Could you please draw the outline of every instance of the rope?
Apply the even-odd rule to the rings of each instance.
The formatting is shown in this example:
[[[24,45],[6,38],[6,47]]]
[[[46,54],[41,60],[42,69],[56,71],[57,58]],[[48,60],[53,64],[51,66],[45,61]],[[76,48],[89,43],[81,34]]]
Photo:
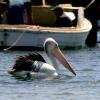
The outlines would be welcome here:
[[[94,0],[93,0],[84,8],[86,9],[90,6],[96,1]]]
[[[22,37],[26,31],[27,30],[23,31],[21,35],[19,35],[19,37],[15,40],[16,41],[12,43],[10,47],[3,49],[3,51],[7,51],[11,49],[11,48],[15,46]],[[29,28],[28,26],[27,29]]]

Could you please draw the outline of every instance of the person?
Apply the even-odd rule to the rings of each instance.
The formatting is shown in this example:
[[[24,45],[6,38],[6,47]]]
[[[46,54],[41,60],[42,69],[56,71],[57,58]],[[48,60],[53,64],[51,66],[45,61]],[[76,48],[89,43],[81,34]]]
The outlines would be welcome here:
[[[4,23],[3,22],[3,15],[5,12],[7,7],[6,2],[0,2],[0,24]]]
[[[7,23],[10,24],[24,24],[24,15],[23,17],[24,11],[24,0],[4,0],[8,3],[8,7],[7,18]]]
[[[70,27],[74,24],[73,23],[71,19],[68,15],[66,11],[65,13],[62,8],[58,6],[55,7],[51,9],[54,13],[55,14],[57,19],[56,20],[55,24],[53,25],[56,27]],[[74,17],[75,17],[75,16],[74,15]]]
[[[32,14],[31,4],[31,0],[24,0],[24,6],[26,14],[26,23],[28,24],[32,24],[33,23]]]

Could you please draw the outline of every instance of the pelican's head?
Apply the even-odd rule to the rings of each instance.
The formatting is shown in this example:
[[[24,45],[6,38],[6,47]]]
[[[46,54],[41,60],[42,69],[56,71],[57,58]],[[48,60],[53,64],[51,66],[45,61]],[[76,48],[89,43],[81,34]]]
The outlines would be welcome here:
[[[44,48],[48,56],[49,55],[52,53],[52,55],[57,47],[58,49],[58,43],[52,38],[47,38],[44,43]]]
[[[44,48],[48,56],[50,57],[53,64],[54,65],[55,65],[55,61],[53,61],[54,57],[58,59],[65,67],[66,68],[75,75],[76,75],[75,71],[73,70],[68,62],[63,54],[59,48],[58,43],[52,38],[51,37],[47,38],[44,42]]]

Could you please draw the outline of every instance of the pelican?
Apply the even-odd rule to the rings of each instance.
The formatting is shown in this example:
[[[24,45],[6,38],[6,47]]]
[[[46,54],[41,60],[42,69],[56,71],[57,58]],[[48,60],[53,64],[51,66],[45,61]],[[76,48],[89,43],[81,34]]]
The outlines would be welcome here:
[[[53,38],[49,37],[50,38],[46,38],[44,42],[44,45],[43,46],[46,53],[51,62],[51,64],[46,63],[46,62],[43,57],[39,54],[35,55],[37,54],[34,53],[33,59],[27,59],[26,61],[27,56],[26,58],[21,57],[22,60],[23,58],[25,62],[24,63],[24,64],[18,67],[17,65],[17,67],[13,67],[12,69],[8,71],[9,73],[14,75],[23,77],[23,76],[25,77],[30,76],[28,77],[39,78],[46,78],[50,77],[54,78],[58,76],[59,75],[58,70],[59,69],[56,61],[57,58],[59,62],[73,74],[76,75],[75,71],[73,69],[70,65],[61,51],[58,45],[58,44]],[[19,64],[21,62],[20,60]],[[31,56],[30,58],[32,58]]]

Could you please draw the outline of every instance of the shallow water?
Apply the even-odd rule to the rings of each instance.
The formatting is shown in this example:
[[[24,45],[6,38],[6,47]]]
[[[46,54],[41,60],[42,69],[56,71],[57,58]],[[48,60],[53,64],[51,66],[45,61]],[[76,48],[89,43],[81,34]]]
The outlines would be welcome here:
[[[20,55],[25,55],[31,52],[32,51],[12,51],[7,53],[0,51],[0,100],[100,100],[100,46],[98,46],[94,48],[85,48],[73,50],[69,50],[63,51],[64,54],[69,61],[72,66],[75,70],[77,74],[77,76],[74,76],[69,72],[59,63],[60,73],[60,77],[56,79],[50,80],[39,79],[27,80],[23,80],[17,79],[8,74],[8,70],[13,64],[16,57]],[[43,55],[45,59],[45,60],[49,61],[47,56],[46,56],[45,52],[41,51],[39,53]]]

